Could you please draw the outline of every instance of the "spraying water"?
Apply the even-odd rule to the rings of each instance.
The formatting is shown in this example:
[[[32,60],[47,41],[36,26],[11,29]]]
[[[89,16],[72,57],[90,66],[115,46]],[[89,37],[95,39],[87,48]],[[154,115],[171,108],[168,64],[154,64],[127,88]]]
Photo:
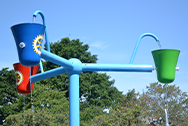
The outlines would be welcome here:
[[[166,97],[165,104],[166,108],[164,109],[165,115],[165,122],[166,120],[165,126],[169,126],[168,115],[168,111],[167,113],[168,109],[168,102],[167,98],[168,100],[167,87],[168,85],[166,83]]]
[[[37,17],[33,16],[32,23],[36,22],[35,21],[35,18]]]
[[[32,91],[32,87],[31,78],[29,79],[30,83],[31,95],[31,105],[33,116],[33,126],[34,126],[34,111],[33,104]],[[31,66],[30,68],[30,77],[31,75]]]
[[[165,119],[166,123],[165,121],[165,126],[170,126],[168,120],[168,116],[167,109],[164,109],[165,115]]]
[[[31,78],[29,79],[30,83],[31,95],[31,105],[33,116],[33,126],[34,126],[34,109],[33,104],[32,91],[32,87]],[[33,16],[32,23],[36,22],[35,21],[36,16]],[[31,76],[31,66],[30,68],[30,78]]]
[[[160,49],[162,48],[160,42],[161,41],[157,41],[158,45]]]
[[[24,125],[22,126],[25,126],[25,96],[24,94],[23,101],[23,110],[24,116],[23,114],[24,121]]]

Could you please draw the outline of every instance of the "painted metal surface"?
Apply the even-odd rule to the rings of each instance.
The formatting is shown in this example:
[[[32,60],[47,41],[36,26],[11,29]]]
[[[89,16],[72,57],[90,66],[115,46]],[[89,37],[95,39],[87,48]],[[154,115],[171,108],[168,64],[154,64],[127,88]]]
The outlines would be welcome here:
[[[46,71],[42,73],[38,73],[37,75],[34,75],[30,77],[31,79],[32,84],[34,82],[35,82],[49,78],[53,77],[66,73],[66,71],[64,67],[58,67],[60,68],[55,68],[51,70]]]
[[[36,13],[33,14],[33,23],[35,19],[38,14],[40,14],[40,16],[41,16],[43,21],[43,25],[46,27],[45,32],[45,38],[47,51],[51,52],[50,51],[50,46],[48,36],[46,22],[45,17],[42,11],[38,10],[34,12]],[[39,62],[41,72],[44,72],[42,62],[41,60],[40,63]]]
[[[15,63],[14,65],[13,63],[15,74],[16,80],[16,84],[17,92],[24,95],[29,94],[30,94],[33,89],[33,87],[34,83],[31,83],[29,77],[30,79],[30,74],[33,75],[35,75],[37,72],[39,67],[38,65],[31,67],[24,66],[19,63]]]
[[[152,51],[153,59],[154,59],[157,73],[157,78],[159,82],[164,83],[171,83],[173,82],[175,78],[175,74],[176,68],[177,63],[180,51],[179,50],[171,49],[158,49],[160,50],[156,50]]]
[[[50,51],[50,46],[47,32],[47,29],[45,17],[42,11],[39,10],[35,11],[35,13],[33,15],[35,18],[39,13],[40,15],[41,16],[43,21],[43,25],[46,27],[45,31],[45,35],[46,45],[47,51],[51,52]]]
[[[158,37],[151,33],[145,33],[141,35],[138,40],[135,47],[130,61],[129,64],[132,64],[134,60],[134,58],[136,54],[139,44],[142,38],[148,36],[153,37],[158,43],[159,41],[159,39],[157,38]]]
[[[80,117],[79,110],[80,112],[79,105],[79,74],[69,74],[69,125],[72,126],[80,126]]]
[[[40,24],[32,23],[21,23],[23,24],[18,24],[11,27],[12,32],[14,37],[17,48],[18,55],[20,63],[25,66],[34,66],[39,64],[40,60],[41,50],[43,37],[45,29],[45,26]],[[22,49],[20,46],[21,42],[23,45],[23,42],[25,46]]]
[[[152,72],[153,68],[153,66],[151,65],[143,65],[127,64],[97,64],[87,63],[83,63],[82,66],[83,71],[108,71],[123,72]]]
[[[68,69],[73,69],[73,67],[71,63],[66,59],[54,54],[47,51],[43,49],[40,51],[42,52],[41,57],[42,58],[49,61],[53,63],[67,68]]]

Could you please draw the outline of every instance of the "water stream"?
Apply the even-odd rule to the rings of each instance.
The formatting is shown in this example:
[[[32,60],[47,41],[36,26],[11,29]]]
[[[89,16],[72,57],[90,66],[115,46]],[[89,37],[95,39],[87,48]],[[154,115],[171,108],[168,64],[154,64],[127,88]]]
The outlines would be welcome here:
[[[168,117],[168,93],[167,88],[168,84],[166,84],[166,93],[165,106],[165,110],[164,108],[165,114],[165,121],[166,121],[165,125],[168,126],[169,126]]]
[[[24,124],[23,126],[25,126],[25,96],[24,94],[23,101],[23,112]]]
[[[34,109],[33,104],[32,91],[32,87],[31,78],[29,79],[30,83],[31,95],[31,105],[33,116],[33,126],[34,126]],[[31,76],[31,66],[30,68],[30,78]]]
[[[32,23],[36,22],[35,21],[35,18],[37,17],[33,16]]]
[[[161,41],[157,41],[158,45],[160,49],[162,48],[160,42]]]
[[[34,109],[33,104],[32,91],[32,87],[31,78],[29,79],[30,83],[31,95],[31,105],[33,116],[32,121],[33,119],[33,126],[34,126]],[[36,22],[35,21],[35,18],[37,17],[33,16],[32,23]],[[31,66],[30,68],[30,78],[32,74],[31,71]]]

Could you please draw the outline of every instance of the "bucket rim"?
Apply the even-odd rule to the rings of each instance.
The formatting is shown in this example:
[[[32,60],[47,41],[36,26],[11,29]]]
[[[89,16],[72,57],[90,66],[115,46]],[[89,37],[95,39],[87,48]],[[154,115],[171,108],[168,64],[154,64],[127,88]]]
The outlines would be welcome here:
[[[155,49],[157,50],[153,50],[152,52],[161,51],[166,51],[167,50],[172,51],[176,51],[180,52],[180,50],[176,49]]]
[[[22,23],[16,24],[12,26],[11,25],[11,29],[14,27],[22,25],[40,25],[46,27],[45,25],[38,23],[33,23],[29,22],[31,23]]]
[[[17,62],[12,65],[14,66],[15,65],[22,64],[19,62]]]

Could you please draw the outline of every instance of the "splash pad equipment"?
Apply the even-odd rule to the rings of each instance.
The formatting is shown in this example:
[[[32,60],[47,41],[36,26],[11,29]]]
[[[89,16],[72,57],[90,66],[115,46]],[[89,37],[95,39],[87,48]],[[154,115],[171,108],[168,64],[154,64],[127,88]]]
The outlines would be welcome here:
[[[41,73],[36,74],[29,77],[28,80],[30,79],[32,83],[55,76],[66,73],[69,74],[69,125],[72,126],[78,126],[80,125],[79,104],[79,74],[83,71],[106,71],[127,72],[152,72],[153,70],[153,66],[151,65],[143,64],[145,65],[137,64],[132,64],[133,61],[139,44],[141,39],[146,36],[148,36],[153,37],[158,42],[158,38],[154,35],[150,33],[146,33],[140,36],[132,56],[129,64],[108,64],[86,63],[82,63],[79,59],[73,58],[68,60],[52,53],[50,51],[49,45],[48,38],[46,38],[47,51],[43,49],[41,49],[40,57],[36,57],[39,55],[35,55],[35,50],[31,48],[32,46],[33,37],[28,36],[28,38],[24,37],[26,33],[21,31],[19,35],[18,35],[13,32],[18,50],[19,59],[21,64],[25,66],[33,66],[37,64],[38,62],[40,65]],[[40,58],[44,59],[60,66],[59,68],[55,68],[44,72],[43,69],[42,62],[40,62]],[[46,27],[45,23],[45,19],[43,14],[41,11],[37,11],[33,14],[35,18],[38,14],[40,14],[43,20],[43,29]],[[30,48],[26,48],[27,44],[22,48],[22,46],[25,40],[17,39],[18,38],[22,38],[22,37],[26,39],[28,43],[29,47]],[[33,30],[34,33],[31,33],[38,37],[39,32]],[[23,52],[27,52],[27,56],[29,56],[28,60]],[[41,34],[41,29],[38,29],[41,35],[44,31],[42,29],[42,33]],[[45,37],[47,37],[47,30],[45,30]],[[30,31],[30,27],[28,27],[28,31]],[[34,55],[34,58],[29,55]],[[30,32],[27,33],[30,34]],[[22,44],[20,43],[23,42]]]
[[[157,74],[157,78],[159,82],[164,83],[166,84],[171,83],[174,81],[175,77],[176,66],[178,59],[178,57],[180,52],[179,50],[171,49],[159,49],[161,50],[156,50],[152,51],[152,53],[155,63]],[[167,107],[167,109],[166,108],[164,109],[165,117],[165,125],[168,126],[169,126],[168,117],[168,113],[167,111],[168,107]],[[167,98],[166,99],[165,105],[166,103],[167,105],[168,106],[168,103]],[[166,97],[167,97],[167,87],[166,88]]]
[[[16,82],[17,88],[17,92],[21,94],[30,94],[31,92],[32,89],[33,91],[33,87],[34,83],[31,83],[31,87],[30,84],[29,78],[30,76],[30,72],[31,74],[31,75],[35,75],[37,73],[39,66],[37,65],[32,67],[28,67],[24,66],[19,63],[14,63],[16,64],[13,64],[15,72]]]
[[[179,54],[180,52],[179,50],[171,49],[159,49],[161,50],[156,50],[152,51],[152,53],[155,63],[157,74],[157,78],[159,82],[164,83],[170,83],[174,81],[175,77],[176,66],[178,59]]]
[[[16,44],[19,58],[20,63],[25,66],[34,66],[39,64],[40,60],[41,50],[43,37],[45,29],[45,26],[40,24],[32,23],[25,23],[21,24],[15,25],[11,27],[12,32],[15,39]]]

